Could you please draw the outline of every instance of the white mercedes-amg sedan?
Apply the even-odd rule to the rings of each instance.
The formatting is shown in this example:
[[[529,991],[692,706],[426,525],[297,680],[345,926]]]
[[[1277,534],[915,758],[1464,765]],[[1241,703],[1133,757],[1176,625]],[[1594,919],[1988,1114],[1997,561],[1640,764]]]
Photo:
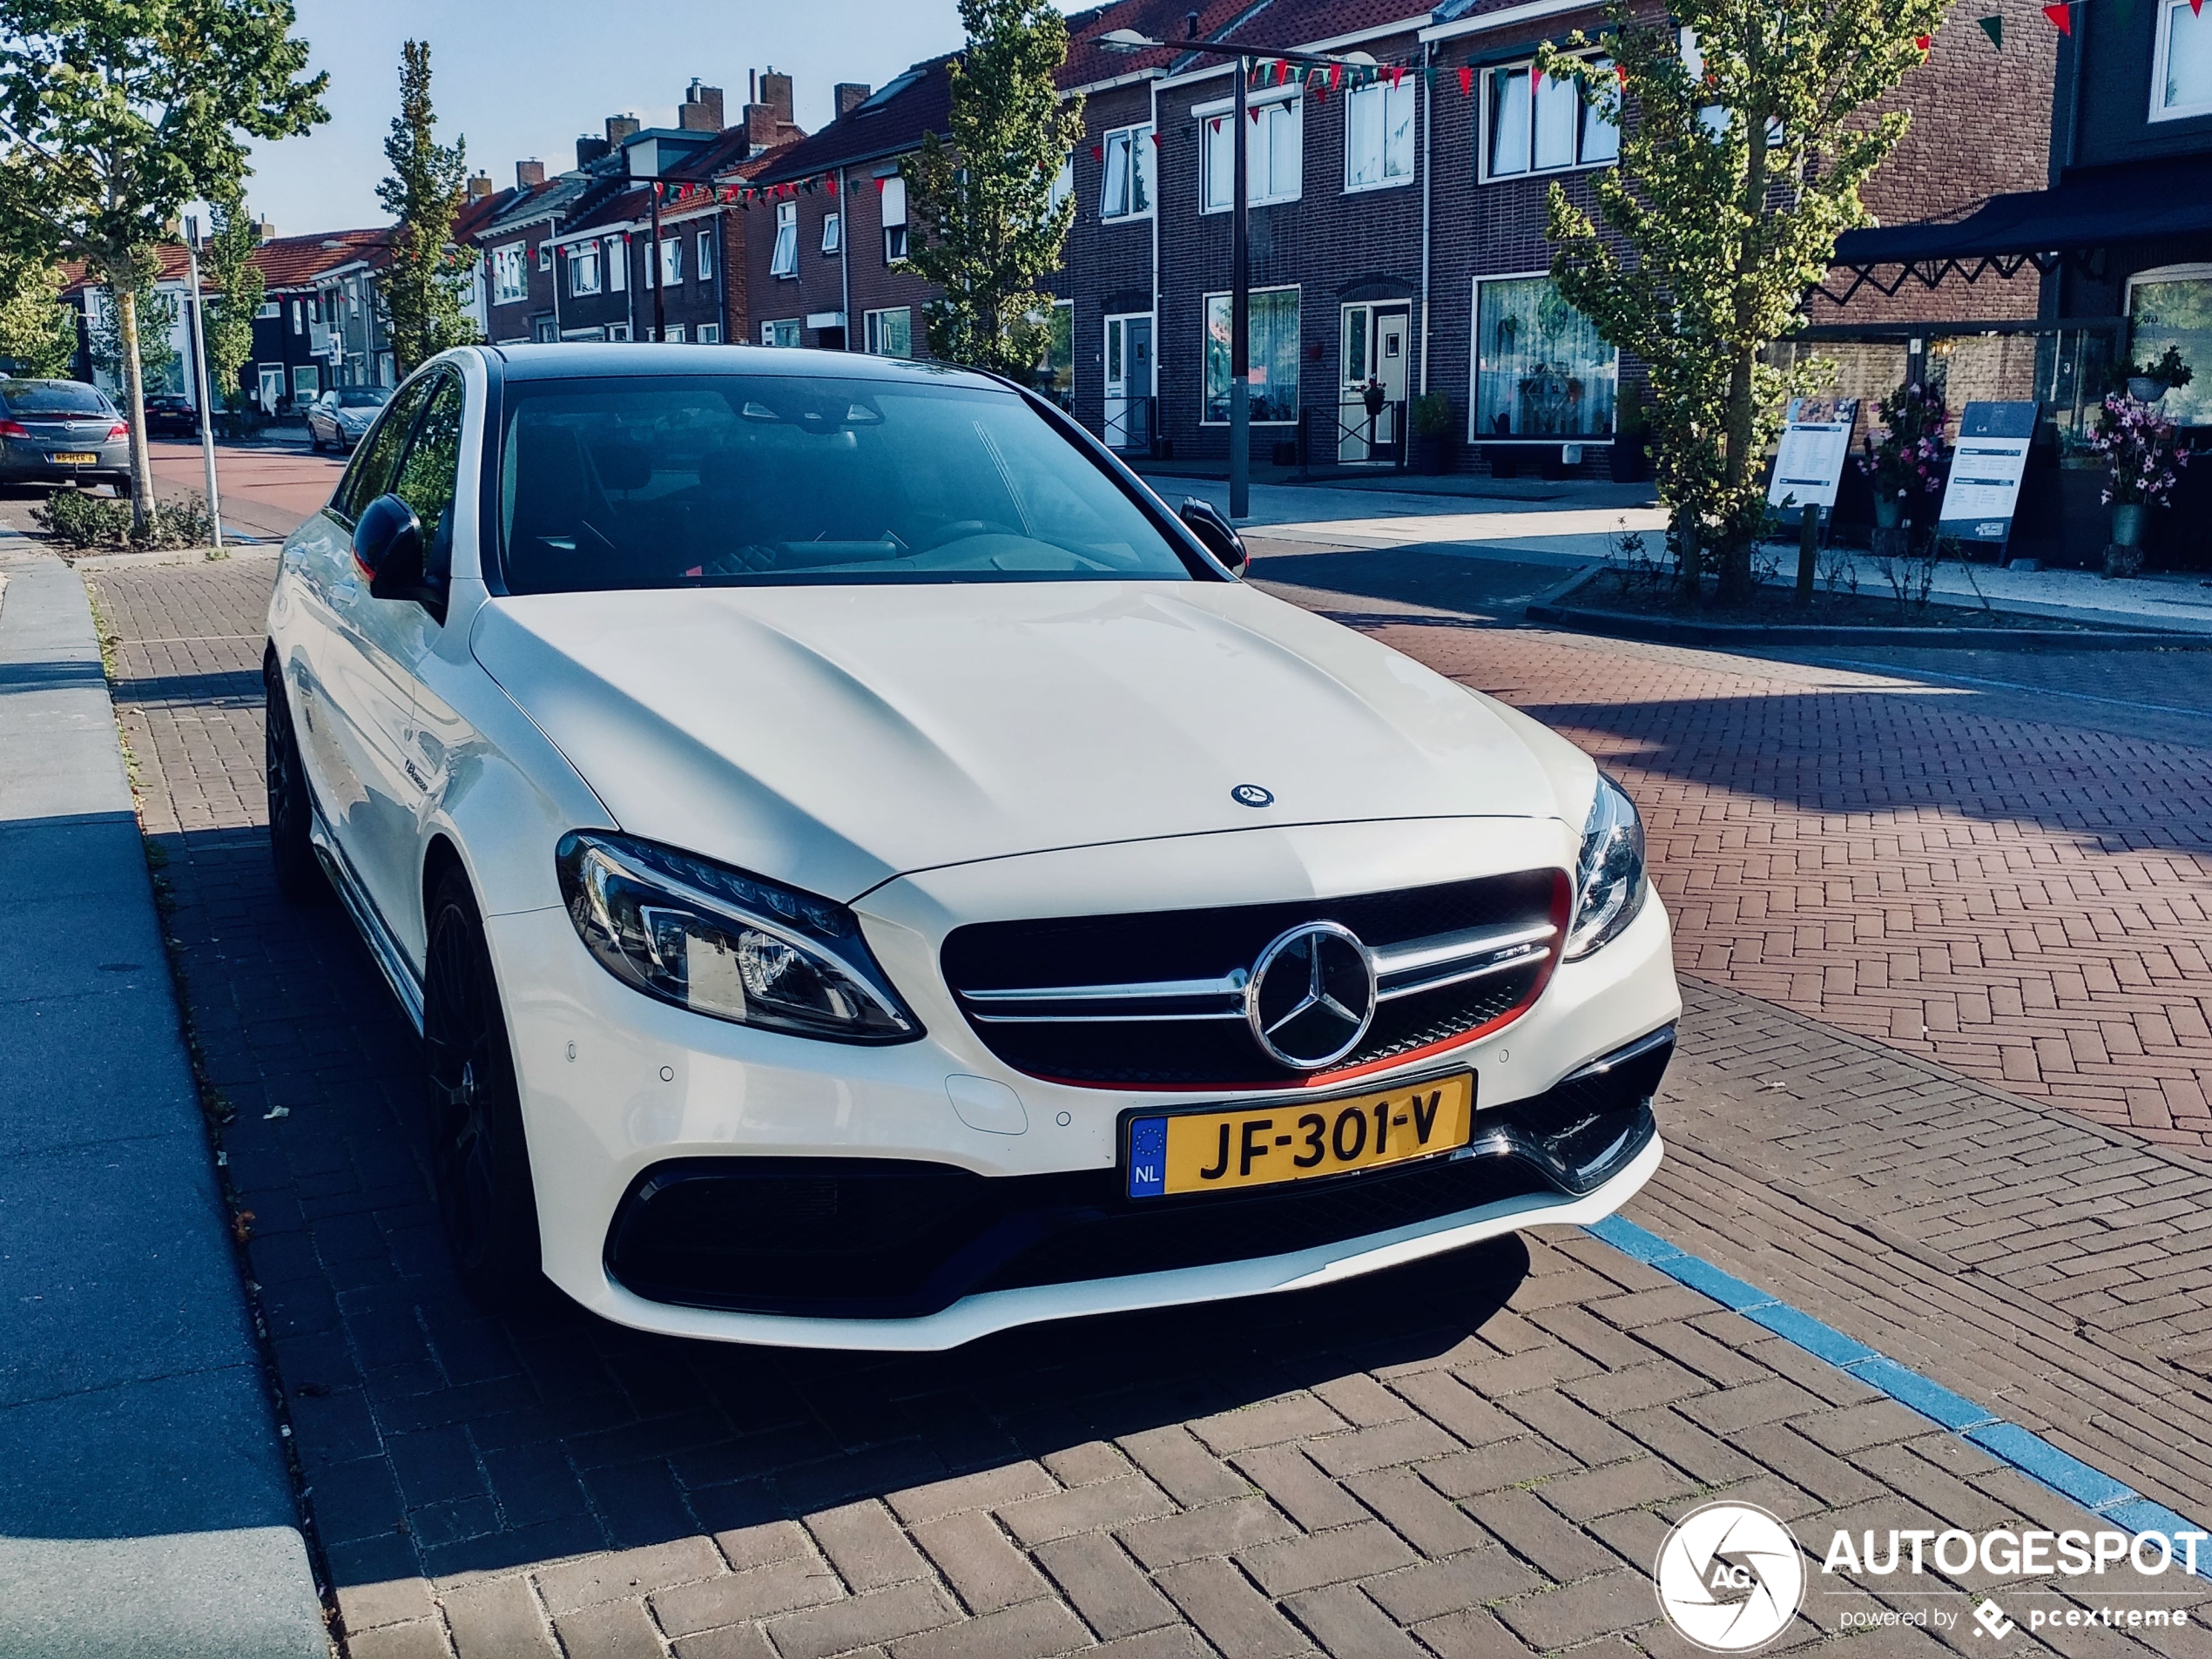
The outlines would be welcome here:
[[[611,1321],[694,1338],[827,1347],[938,1349],[1028,1321],[1310,1287],[1542,1223],[1590,1223],[1620,1206],[1660,1161],[1651,1100],[1672,1051],[1679,995],[1634,806],[1581,752],[1527,718],[1242,581],[1242,541],[1204,502],[1174,509],[1047,401],[993,377],[868,356],[750,348],[593,345],[464,348],[427,364],[389,399],[326,508],[288,538],[270,603],[265,666],[270,834],[279,881],[303,901],[333,887],[422,1039],[428,1159],[461,1278],[495,1307],[553,1285]]]

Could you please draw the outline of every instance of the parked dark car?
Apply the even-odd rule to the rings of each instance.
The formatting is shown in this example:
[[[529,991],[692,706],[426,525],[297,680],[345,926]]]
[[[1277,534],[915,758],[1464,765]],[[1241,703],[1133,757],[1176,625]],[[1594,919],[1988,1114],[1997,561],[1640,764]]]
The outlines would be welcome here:
[[[127,490],[130,478],[129,429],[108,399],[93,387],[71,380],[0,380],[0,485],[110,482]]]
[[[328,446],[349,451],[358,442],[391,395],[390,389],[380,387],[344,387],[327,389],[308,406],[306,418],[312,449],[320,452]]]
[[[199,415],[196,407],[182,394],[157,394],[145,398],[146,430],[149,436],[197,438],[199,431]]]

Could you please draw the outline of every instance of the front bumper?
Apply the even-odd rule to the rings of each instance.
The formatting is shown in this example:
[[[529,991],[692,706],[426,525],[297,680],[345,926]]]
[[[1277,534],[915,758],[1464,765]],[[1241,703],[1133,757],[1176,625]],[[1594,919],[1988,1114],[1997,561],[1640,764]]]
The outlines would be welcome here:
[[[672,1334],[753,1343],[865,1349],[939,1349],[1031,1321],[1298,1288],[1452,1249],[1538,1222],[1588,1222],[1612,1211],[1649,1176],[1661,1154],[1647,1114],[1608,1163],[1584,1149],[1597,1184],[1579,1191],[1525,1156],[1480,1157],[1514,1116],[1583,1067],[1672,1023],[1680,1013],[1667,921],[1655,894],[1623,935],[1588,960],[1560,966],[1534,1006],[1502,1029],[1309,1098],[1364,1091],[1450,1068],[1477,1075],[1475,1143],[1455,1175],[1423,1174],[1418,1201],[1371,1204],[1376,1176],[1320,1184],[1251,1231],[1249,1258],[1188,1237],[1176,1248],[1099,1223],[1114,1219],[1122,1117],[1132,1110],[1261,1098],[1217,1091],[1156,1092],[1049,1082],[1008,1069],[974,1036],[934,968],[948,917],[1051,914],[1049,903],[1096,905],[1108,889],[1193,907],[1286,883],[1293,863],[1318,893],[1372,890],[1564,858],[1568,844],[1531,853],[1532,826],[1516,829],[1365,825],[1213,838],[998,861],[892,882],[860,906],[872,946],[928,1030],[921,1042],[872,1049],[806,1041],[709,1020],[633,993],[589,957],[561,909],[497,915],[487,922],[523,1092],[547,1276],[581,1304],[617,1322]],[[781,1297],[757,1271],[732,1295],[633,1248],[637,1194],[673,1189],[676,1176],[779,1167],[792,1170],[871,1159],[947,1170],[996,1195],[1034,1190],[1049,1201],[997,1204],[994,1213],[1028,1216],[1029,1238],[995,1241],[934,1282],[927,1271],[870,1295],[866,1276],[826,1285],[799,1273]],[[1012,1109],[980,1125],[954,1103],[954,1080],[979,1078],[1012,1096]],[[1316,1231],[1289,1212],[1309,1202],[1357,1208],[1350,1223]],[[1092,894],[1068,867],[1071,859],[1090,868]]]

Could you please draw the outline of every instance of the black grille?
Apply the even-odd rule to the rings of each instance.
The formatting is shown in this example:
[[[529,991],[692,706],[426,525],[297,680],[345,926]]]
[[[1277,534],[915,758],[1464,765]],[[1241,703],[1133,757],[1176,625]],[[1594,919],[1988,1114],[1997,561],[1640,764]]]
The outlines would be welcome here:
[[[1431,887],[1341,899],[1081,918],[972,924],[950,934],[941,954],[945,975],[978,1035],[999,1059],[1029,1075],[1061,1081],[1135,1088],[1274,1088],[1310,1079],[1263,1053],[1241,1020],[1004,1023],[981,1019],[966,993],[1069,984],[1106,984],[1219,978],[1251,968],[1268,942],[1301,922],[1326,920],[1343,924],[1375,948],[1473,929],[1547,923],[1564,927],[1568,894],[1564,872],[1535,870]],[[1383,1001],[1359,1047],[1324,1076],[1406,1055],[1501,1020],[1534,1000],[1556,958],[1548,948],[1502,972]]]
[[[1526,1194],[1585,1191],[1627,1164],[1654,1133],[1649,1099],[1672,1049],[1670,1030],[1631,1048],[1632,1062],[1589,1069],[1540,1097],[1478,1114],[1475,1141],[1467,1152],[1399,1168],[1227,1195],[1128,1199],[1117,1169],[992,1179],[944,1164],[881,1159],[697,1158],[659,1164],[639,1177],[618,1210],[604,1252],[612,1278],[646,1299],[680,1305],[840,1318],[917,1318],[977,1291],[1116,1277],[1264,1257],[1368,1237]]]

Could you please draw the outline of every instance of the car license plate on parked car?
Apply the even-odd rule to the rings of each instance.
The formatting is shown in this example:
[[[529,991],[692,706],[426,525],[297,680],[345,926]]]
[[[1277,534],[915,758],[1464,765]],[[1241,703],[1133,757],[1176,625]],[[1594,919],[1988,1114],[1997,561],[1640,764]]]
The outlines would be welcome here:
[[[1474,1074],[1461,1073],[1387,1090],[1312,1103],[1282,1102],[1233,1110],[1208,1110],[1137,1117],[1129,1123],[1126,1192],[1134,1198],[1278,1184],[1380,1167],[1450,1151],[1467,1144],[1471,1136],[1474,1096]]]
[[[97,464],[98,458],[96,454],[78,452],[50,453],[49,460],[51,463],[60,465],[90,466]]]

